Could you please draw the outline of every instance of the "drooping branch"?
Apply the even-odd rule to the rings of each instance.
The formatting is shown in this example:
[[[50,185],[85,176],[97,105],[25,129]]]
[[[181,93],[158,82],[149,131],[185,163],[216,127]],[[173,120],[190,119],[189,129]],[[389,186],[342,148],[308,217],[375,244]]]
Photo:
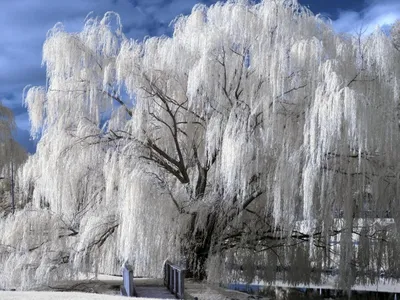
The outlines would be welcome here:
[[[103,93],[115,100],[118,103],[122,106],[123,106],[125,110],[128,114],[131,118],[133,114],[131,109],[129,109],[127,105],[116,93],[117,92],[111,93],[107,91],[103,91]]]
[[[89,250],[94,247],[101,248],[102,246],[107,240],[115,231],[119,225],[118,223],[114,225],[109,227],[100,235],[90,243],[87,247]]]

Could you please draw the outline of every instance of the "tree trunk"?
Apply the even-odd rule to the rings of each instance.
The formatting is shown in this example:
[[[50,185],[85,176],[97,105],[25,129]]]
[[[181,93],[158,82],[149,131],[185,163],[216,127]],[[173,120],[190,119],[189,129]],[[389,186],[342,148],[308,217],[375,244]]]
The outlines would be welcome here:
[[[15,202],[14,185],[14,165],[12,161],[11,164],[11,198],[12,214],[16,213],[15,212]]]
[[[198,218],[197,214],[192,215],[191,225],[185,237],[187,240],[185,244],[186,245],[183,250],[186,255],[187,259],[187,276],[200,280],[204,280],[207,279],[207,274],[206,265],[209,255],[210,251],[215,240],[214,231],[216,227],[217,213],[215,212],[210,212],[207,217],[207,220],[204,229],[200,230],[196,229],[196,223]]]

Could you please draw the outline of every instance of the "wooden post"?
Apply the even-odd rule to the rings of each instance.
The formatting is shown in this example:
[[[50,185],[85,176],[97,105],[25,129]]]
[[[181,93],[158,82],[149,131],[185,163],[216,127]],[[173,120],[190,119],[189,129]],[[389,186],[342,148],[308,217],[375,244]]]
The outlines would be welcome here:
[[[134,297],[137,296],[133,280],[133,269],[131,265],[125,264],[123,267],[123,286],[121,289],[121,295],[130,297]]]
[[[170,264],[169,281],[169,290],[172,294],[173,293],[174,285],[174,276],[173,276],[174,274],[173,273],[174,271],[172,266]]]
[[[180,270],[179,274],[179,278],[178,293],[176,295],[178,299],[184,299],[184,282],[185,274],[185,270]]]
[[[178,287],[179,283],[178,278],[178,271],[174,266],[174,274],[173,272],[174,280],[174,285],[173,294],[177,295],[178,291]]]

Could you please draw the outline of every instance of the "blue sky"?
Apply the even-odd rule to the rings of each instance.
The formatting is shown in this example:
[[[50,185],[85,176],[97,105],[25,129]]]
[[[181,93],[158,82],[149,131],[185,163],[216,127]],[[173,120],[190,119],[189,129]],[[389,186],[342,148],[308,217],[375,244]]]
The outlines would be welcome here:
[[[120,14],[126,35],[131,38],[140,39],[148,35],[153,36],[169,33],[171,29],[168,24],[179,14],[188,14],[196,3],[204,3],[210,5],[217,2],[216,0],[69,0],[0,0],[0,56],[0,99],[2,103],[14,111],[19,129],[18,138],[32,153],[33,145],[29,143],[29,123],[26,110],[22,106],[22,90],[27,85],[45,85],[45,69],[41,67],[41,50],[47,32],[56,22],[63,22],[68,31],[79,31],[87,14],[91,11],[96,15],[102,15],[107,11],[111,10]],[[372,32],[376,25],[389,24],[400,18],[400,0],[298,0],[302,4],[308,6],[315,14],[319,13],[331,19],[336,30],[344,32],[354,32],[362,26]]]

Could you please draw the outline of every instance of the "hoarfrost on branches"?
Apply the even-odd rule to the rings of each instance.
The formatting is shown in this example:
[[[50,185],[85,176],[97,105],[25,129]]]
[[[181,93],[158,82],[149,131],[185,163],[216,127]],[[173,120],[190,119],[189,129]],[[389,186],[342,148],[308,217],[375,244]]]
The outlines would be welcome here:
[[[342,282],[348,285],[357,280],[375,280],[384,268],[386,276],[398,277],[398,273],[399,171],[399,96],[400,54],[391,38],[378,31],[366,37],[337,35],[332,28],[295,1],[264,1],[258,4],[240,1],[195,6],[190,15],[176,18],[173,37],[152,37],[140,42],[127,39],[122,33],[119,16],[111,12],[102,19],[89,18],[80,33],[66,33],[59,23],[49,33],[43,48],[43,64],[47,67],[48,87],[29,89],[25,100],[32,122],[32,135],[40,136],[37,153],[30,157],[20,174],[19,186],[25,193],[21,212],[0,222],[4,229],[0,240],[5,249],[0,257],[5,265],[0,277],[3,285],[31,286],[41,280],[51,280],[51,275],[72,276],[80,271],[115,273],[124,261],[134,262],[136,275],[159,276],[164,259],[183,259],[194,277],[220,281],[236,278],[274,280],[278,271],[286,272],[285,279],[295,282],[317,280],[328,270],[338,269]]]

